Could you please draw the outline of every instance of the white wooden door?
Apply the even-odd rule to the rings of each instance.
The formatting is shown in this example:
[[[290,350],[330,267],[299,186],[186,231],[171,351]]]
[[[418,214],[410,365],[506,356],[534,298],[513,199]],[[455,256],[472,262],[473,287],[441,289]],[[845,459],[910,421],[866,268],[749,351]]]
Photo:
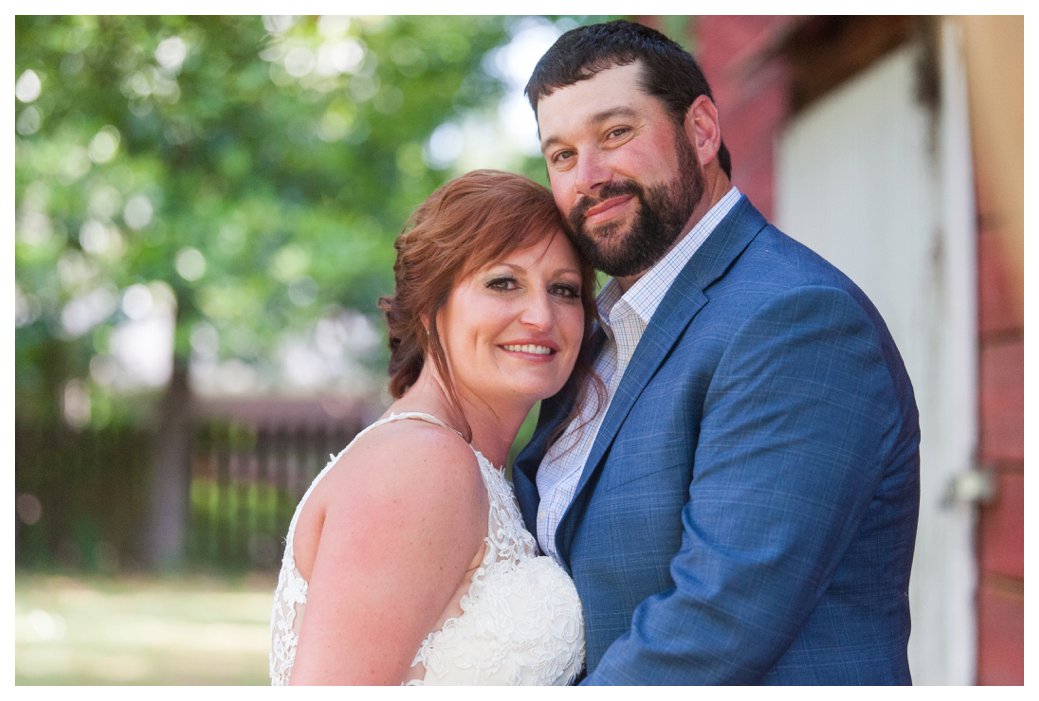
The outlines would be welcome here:
[[[787,233],[813,248],[848,274],[871,297],[889,325],[913,381],[921,417],[921,512],[910,594],[913,622],[909,658],[915,684],[973,684],[976,640],[974,603],[977,569],[973,547],[974,506],[945,498],[949,484],[972,469],[976,445],[976,276],[974,212],[965,77],[955,26],[942,26],[939,56],[940,100],[928,107],[917,98],[919,46],[911,44],[882,59],[793,119],[777,143],[776,223]]]

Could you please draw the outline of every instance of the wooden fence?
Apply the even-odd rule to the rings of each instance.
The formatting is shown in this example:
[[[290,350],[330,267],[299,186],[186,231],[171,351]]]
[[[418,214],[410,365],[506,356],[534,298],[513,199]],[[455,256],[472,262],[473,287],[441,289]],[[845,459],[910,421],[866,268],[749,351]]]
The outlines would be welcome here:
[[[16,566],[111,571],[140,567],[148,518],[151,434],[137,429],[113,428],[75,431],[63,426],[15,425]],[[296,504],[318,471],[355,436],[358,426],[256,427],[210,423],[196,429],[190,467],[190,499],[187,520],[186,565],[192,569],[227,570],[275,569],[280,561],[284,537]]]

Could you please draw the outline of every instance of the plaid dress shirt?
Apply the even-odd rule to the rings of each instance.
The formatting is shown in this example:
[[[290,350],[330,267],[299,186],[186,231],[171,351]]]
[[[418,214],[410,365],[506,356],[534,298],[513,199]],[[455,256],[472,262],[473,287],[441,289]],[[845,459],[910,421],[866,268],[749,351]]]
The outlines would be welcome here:
[[[537,517],[537,536],[542,551],[559,561],[554,536],[561,519],[573,498],[585,463],[606,412],[627,366],[650,320],[673,281],[717,225],[728,213],[741,196],[734,186],[669,252],[640,278],[623,294],[616,280],[611,279],[599,295],[597,303],[606,339],[592,367],[607,389],[605,405],[592,417],[595,408],[594,393],[583,393],[578,416],[548,450],[537,472],[536,481],[540,499]]]

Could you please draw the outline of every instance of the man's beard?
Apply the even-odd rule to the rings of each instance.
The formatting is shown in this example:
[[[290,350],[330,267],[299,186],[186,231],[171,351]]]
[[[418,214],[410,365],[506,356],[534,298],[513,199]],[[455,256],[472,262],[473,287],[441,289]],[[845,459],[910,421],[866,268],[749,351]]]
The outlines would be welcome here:
[[[676,129],[675,146],[678,163],[678,176],[671,182],[645,189],[633,180],[608,183],[601,188],[596,199],[581,201],[573,208],[567,218],[572,229],[574,242],[582,256],[596,268],[614,277],[628,277],[648,270],[668,252],[685,229],[694,209],[701,199],[705,188],[704,177],[691,146],[681,131]],[[608,198],[629,195],[638,199],[639,206],[634,220],[627,231],[622,231],[619,223],[608,223],[597,227],[591,233],[586,229],[585,212]]]

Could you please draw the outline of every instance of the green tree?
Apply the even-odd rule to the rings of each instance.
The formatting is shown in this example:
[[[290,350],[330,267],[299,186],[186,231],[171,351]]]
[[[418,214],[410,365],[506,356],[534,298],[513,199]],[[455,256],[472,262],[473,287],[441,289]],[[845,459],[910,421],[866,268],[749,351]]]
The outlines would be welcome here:
[[[317,319],[348,307],[373,310],[373,300],[389,288],[393,239],[410,210],[450,173],[427,164],[423,151],[432,130],[455,114],[498,99],[501,83],[482,69],[481,58],[508,38],[507,18],[487,16],[348,18],[171,17],[149,16],[17,16],[16,21],[16,411],[39,419],[60,418],[71,387],[87,391],[95,404],[94,420],[144,417],[157,428],[152,486],[154,513],[147,550],[157,567],[176,565],[182,549],[191,415],[190,365],[193,335],[206,328],[223,354],[262,367],[269,352],[284,336],[312,327]],[[175,316],[171,379],[158,396],[138,406],[125,401],[99,380],[118,325],[132,313],[134,299],[168,300]]]

